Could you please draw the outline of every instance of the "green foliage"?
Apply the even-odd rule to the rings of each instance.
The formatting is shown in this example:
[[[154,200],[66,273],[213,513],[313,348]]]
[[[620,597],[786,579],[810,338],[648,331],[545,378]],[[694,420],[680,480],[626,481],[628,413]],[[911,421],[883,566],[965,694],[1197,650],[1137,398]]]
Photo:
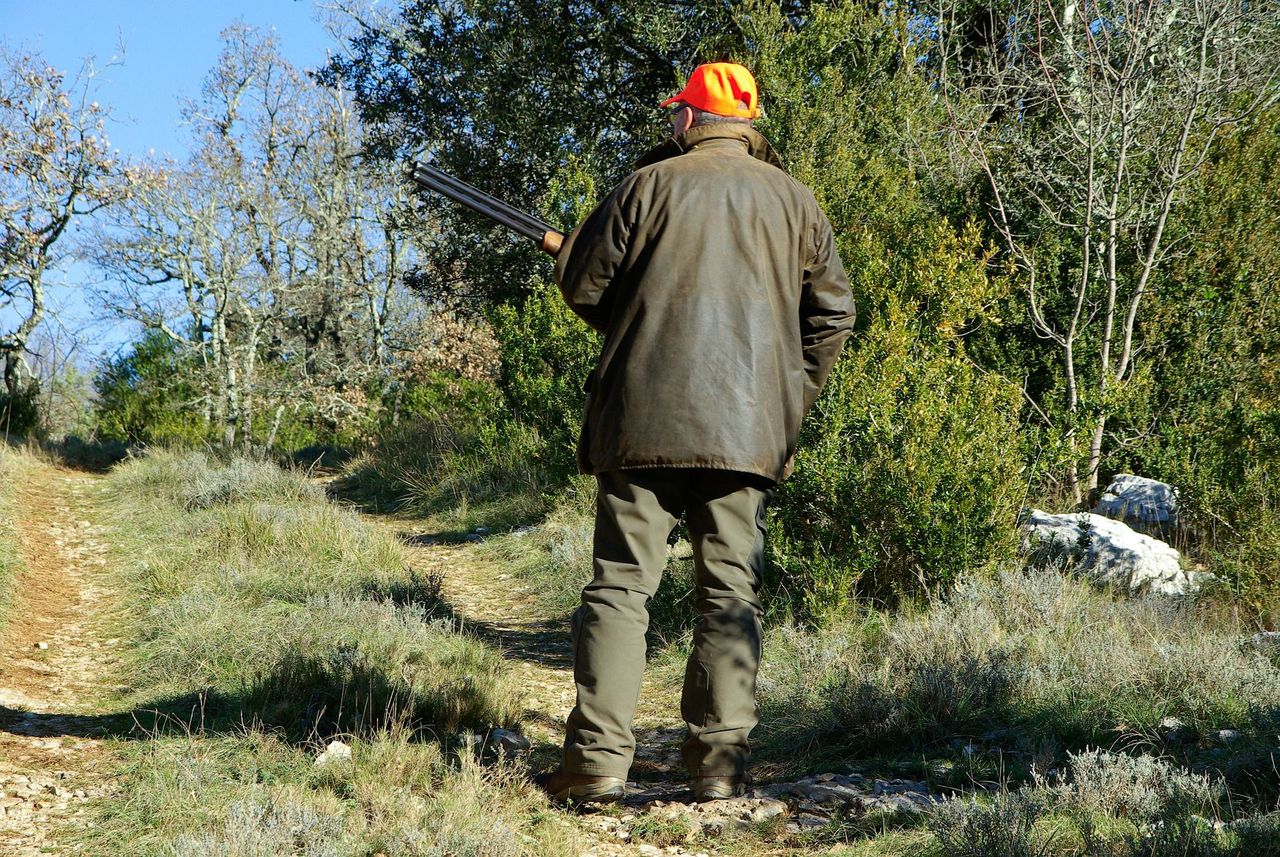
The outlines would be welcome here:
[[[1280,582],[1276,536],[1280,502],[1280,299],[1280,179],[1271,165],[1280,159],[1280,111],[1273,110],[1250,128],[1222,139],[1205,171],[1204,184],[1193,201],[1191,232],[1197,235],[1158,292],[1153,324],[1164,346],[1151,360],[1145,398],[1128,413],[1121,429],[1134,436],[1125,455],[1130,469],[1176,484],[1190,530],[1188,547],[1227,579],[1246,605],[1272,623],[1280,618],[1275,608]]]
[[[544,444],[544,460],[557,476],[566,477],[575,471],[577,439],[582,420],[584,396],[583,386],[598,356],[601,339],[570,311],[554,285],[544,282],[523,301],[519,308],[509,305],[499,306],[494,313],[494,328],[500,344],[502,360],[500,386],[511,417],[535,429]]]
[[[677,89],[706,35],[728,31],[725,6],[676,0],[621,0],[605,5],[534,0],[515,4],[490,0],[410,0],[380,28],[362,31],[320,76],[354,91],[363,116],[370,126],[374,153],[397,161],[426,151],[440,168],[528,211],[556,209],[545,204],[545,194],[560,165],[576,157],[590,163],[602,186],[612,186],[628,172],[635,158],[665,130],[657,103]],[[437,197],[423,200],[434,216],[422,263],[411,282],[431,297],[478,310],[487,304],[517,301],[545,268],[545,258],[530,244]]]
[[[786,590],[796,608],[811,615],[841,608],[859,592],[887,599],[949,582],[962,570],[1007,553],[1021,486],[1017,390],[1000,376],[983,372],[966,357],[964,337],[973,327],[1001,323],[991,309],[1007,292],[1007,283],[987,274],[988,254],[976,225],[951,226],[928,197],[948,194],[924,166],[940,155],[931,139],[902,131],[939,121],[927,80],[914,60],[904,18],[849,1],[812,6],[803,27],[793,27],[776,4],[757,2],[743,5],[738,20],[752,48],[748,60],[762,84],[767,116],[760,129],[781,149],[792,173],[811,188],[832,221],[858,306],[861,324],[802,431],[795,475],[784,485],[777,502],[774,587]]]
[[[884,300],[869,328],[834,370],[825,391],[803,431],[793,478],[783,484],[776,516],[779,531],[774,544],[780,582],[810,615],[840,608],[858,593],[887,599],[950,584],[961,572],[1012,552],[1013,521],[1022,499],[1018,437],[1018,392],[1000,376],[984,373],[965,358],[961,340],[952,332],[982,310],[978,304],[993,289],[973,255],[975,235],[971,232],[959,237],[945,236],[935,250],[915,259],[904,258],[905,288]]]
[[[197,368],[192,360],[180,352],[178,344],[160,331],[149,331],[125,353],[104,363],[94,380],[96,395],[93,414],[96,432],[101,438],[142,443],[197,443],[210,437],[210,428],[201,416],[196,404],[198,396],[194,375]]]

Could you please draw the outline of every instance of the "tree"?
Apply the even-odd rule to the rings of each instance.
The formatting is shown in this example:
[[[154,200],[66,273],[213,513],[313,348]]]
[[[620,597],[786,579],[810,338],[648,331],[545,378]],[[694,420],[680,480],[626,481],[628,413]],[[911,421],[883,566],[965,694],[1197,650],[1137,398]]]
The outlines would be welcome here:
[[[1071,451],[1064,482],[1075,504],[1098,485],[1108,423],[1137,375],[1149,294],[1159,288],[1169,263],[1189,237],[1180,206],[1224,130],[1248,121],[1276,99],[1280,46],[1275,3],[1217,3],[1206,0],[1067,0],[1059,6],[1049,0],[1021,0],[986,32],[987,44],[974,45],[971,18],[949,0],[941,0],[930,17],[936,24],[939,90],[948,105],[951,129],[986,181],[991,222],[1010,260],[1024,279],[1029,320],[1036,335],[1052,345],[1061,366],[1059,382],[1031,404],[1064,435]]]
[[[371,152],[395,165],[418,156],[520,207],[541,212],[558,225],[569,229],[572,206],[560,207],[548,189],[565,171],[591,173],[600,188],[610,187],[632,169],[635,158],[666,131],[657,104],[678,88],[695,61],[721,50],[707,44],[709,32],[736,35],[727,6],[692,0],[622,0],[608,4],[576,0],[467,0],[461,3],[436,0],[410,0],[396,13],[374,18],[350,4],[344,6],[352,30],[346,55],[331,60],[320,79],[351,88],[370,132]],[[498,303],[517,302],[538,289],[537,276],[545,271],[545,260],[528,242],[518,241],[481,218],[431,196],[421,199],[431,233],[423,235],[423,261],[410,274],[410,282],[429,298],[474,313]]]
[[[217,424],[223,445],[273,443],[285,414],[303,412],[332,426],[366,416],[366,381],[394,359],[388,344],[404,313],[399,297],[401,272],[412,251],[399,220],[401,186],[394,176],[360,160],[361,132],[347,94],[317,84],[281,58],[273,39],[239,24],[223,32],[225,47],[199,98],[186,107],[197,145],[184,164],[152,162],[139,169],[141,188],[128,205],[119,208],[101,234],[99,261],[119,277],[121,285],[105,297],[115,312],[164,334],[193,356],[204,392],[199,402],[207,421]],[[264,433],[256,419],[264,410],[270,423]]]
[[[7,397],[16,399],[29,371],[25,358],[28,341],[45,316],[46,302],[45,275],[57,264],[67,243],[68,228],[73,221],[127,196],[129,183],[111,154],[103,126],[107,111],[92,97],[95,71],[88,61],[71,80],[35,53],[14,51],[0,45],[0,309],[6,324],[0,331],[0,354]]]

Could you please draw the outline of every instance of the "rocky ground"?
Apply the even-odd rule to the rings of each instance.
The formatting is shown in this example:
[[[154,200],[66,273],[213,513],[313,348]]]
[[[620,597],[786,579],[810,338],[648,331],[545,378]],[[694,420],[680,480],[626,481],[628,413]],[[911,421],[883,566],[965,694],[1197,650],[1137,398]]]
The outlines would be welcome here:
[[[109,596],[105,576],[109,553],[100,528],[85,517],[98,485],[88,475],[42,466],[17,492],[18,528],[24,569],[16,583],[16,599],[0,643],[0,854],[15,857],[48,853],[60,831],[71,831],[85,815],[87,799],[110,793],[112,787],[99,737],[109,725],[96,704],[105,696],[118,641],[104,636],[102,613]],[[75,846],[63,844],[62,853],[75,853]]]
[[[699,855],[704,852],[680,844],[660,846],[641,840],[660,830],[659,839],[694,840],[766,830],[796,834],[825,828],[837,819],[909,816],[927,811],[938,799],[922,782],[868,779],[857,773],[824,773],[789,782],[760,782],[743,798],[700,804],[692,803],[679,751],[685,730],[678,716],[677,690],[663,684],[652,668],[646,677],[636,721],[637,751],[626,801],[615,807],[585,808],[578,815],[581,824],[597,841],[596,847],[585,855]],[[574,702],[568,622],[559,619],[548,621],[518,581],[478,554],[474,544],[483,534],[475,534],[460,543],[448,543],[416,530],[412,521],[379,520],[380,525],[394,527],[417,570],[440,575],[442,595],[463,627],[500,647],[524,681],[524,736],[498,735],[499,743],[532,755],[532,766],[554,766],[564,721]]]

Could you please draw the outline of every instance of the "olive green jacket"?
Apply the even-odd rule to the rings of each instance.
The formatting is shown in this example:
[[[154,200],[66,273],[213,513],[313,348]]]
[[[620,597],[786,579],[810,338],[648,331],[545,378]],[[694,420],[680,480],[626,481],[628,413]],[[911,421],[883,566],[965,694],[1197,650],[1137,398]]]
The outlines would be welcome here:
[[[650,151],[631,174],[567,237],[556,259],[555,276],[567,303],[577,315],[605,335],[602,353],[586,384],[588,394],[577,462],[584,473],[647,467],[700,467],[735,470],[780,479],[795,447],[802,417],[814,402],[854,322],[854,307],[846,274],[835,249],[831,225],[808,189],[788,175],[765,138],[745,124],[719,123],[694,127]]]

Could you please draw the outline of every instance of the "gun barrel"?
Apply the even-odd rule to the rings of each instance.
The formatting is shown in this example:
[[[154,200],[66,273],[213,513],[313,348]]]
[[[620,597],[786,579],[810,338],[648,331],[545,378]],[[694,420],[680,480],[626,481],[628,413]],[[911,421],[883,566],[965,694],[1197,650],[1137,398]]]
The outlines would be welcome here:
[[[560,234],[549,224],[427,164],[414,162],[412,176],[419,184],[487,217],[527,238],[537,241],[546,250],[549,236]]]

